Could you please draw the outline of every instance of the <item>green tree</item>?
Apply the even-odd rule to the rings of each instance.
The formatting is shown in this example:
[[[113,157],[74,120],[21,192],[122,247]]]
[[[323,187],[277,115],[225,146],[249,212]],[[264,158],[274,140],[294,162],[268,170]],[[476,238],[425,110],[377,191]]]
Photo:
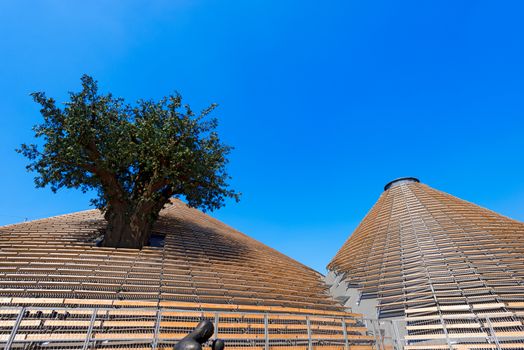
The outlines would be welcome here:
[[[34,144],[22,144],[18,151],[31,161],[26,169],[36,172],[35,183],[37,187],[50,186],[54,193],[61,188],[78,188],[83,191],[96,190],[98,194],[91,202],[104,213],[107,224],[103,245],[114,247],[141,248],[149,239],[152,227],[164,205],[173,197],[183,197],[190,206],[208,210],[219,209],[227,198],[239,199],[239,194],[229,188],[226,166],[231,148],[221,142],[216,131],[217,119],[206,118],[216,105],[212,105],[197,115],[186,105],[182,105],[181,95],[176,94],[167,96],[158,101],[140,100],[133,105],[128,104],[121,98],[99,94],[97,84],[90,76],[85,75],[81,78],[83,90],[77,93],[69,93],[70,101],[62,108],[57,107],[55,100],[38,91],[30,95],[40,106],[44,122],[33,128],[36,138],[42,138],[44,142],[41,148]]]

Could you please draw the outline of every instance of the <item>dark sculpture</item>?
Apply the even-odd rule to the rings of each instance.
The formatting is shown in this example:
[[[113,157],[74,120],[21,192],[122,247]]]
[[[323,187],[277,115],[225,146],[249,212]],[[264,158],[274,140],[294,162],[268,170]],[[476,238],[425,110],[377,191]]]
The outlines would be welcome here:
[[[208,341],[214,332],[214,327],[212,322],[207,320],[202,320],[197,326],[194,330],[182,339],[175,345],[174,350],[202,350],[202,344]],[[224,341],[220,339],[215,339],[211,345],[212,350],[224,350]]]

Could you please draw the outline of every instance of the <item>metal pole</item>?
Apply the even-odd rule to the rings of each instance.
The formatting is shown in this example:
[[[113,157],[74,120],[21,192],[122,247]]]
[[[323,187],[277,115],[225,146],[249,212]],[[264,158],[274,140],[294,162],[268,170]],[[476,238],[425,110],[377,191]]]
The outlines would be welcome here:
[[[496,335],[492,325],[492,323],[489,317],[486,317],[486,318],[490,332],[491,337],[492,339],[495,343],[498,350],[501,350],[500,344],[497,336]]]
[[[94,326],[97,315],[98,308],[94,308],[93,312],[90,319],[90,323],[86,334],[86,338],[82,349],[85,350],[87,350],[89,346],[91,338],[91,336]]]
[[[160,328],[161,323],[162,315],[161,309],[158,309],[157,312],[156,317],[156,321],[154,331],[154,335],[152,345],[152,349],[155,350],[157,349],[158,345],[158,340],[159,336]]]
[[[266,312],[264,315],[264,334],[265,346],[265,350],[269,350],[269,338],[268,315]]]
[[[342,318],[343,335],[344,339],[344,348],[345,350],[349,350],[349,343],[348,339],[347,330],[346,322],[344,318]]]
[[[447,344],[449,348],[449,349],[453,349],[449,336],[446,326],[446,325],[443,318],[442,319],[442,315],[440,315],[440,317],[441,325],[442,325],[446,340]]]
[[[215,313],[214,322],[214,339],[216,339],[218,338],[218,334],[219,326],[218,328],[219,320],[219,313],[217,312]]]
[[[383,350],[387,349],[386,348],[385,338],[386,336],[386,330],[385,325],[383,328],[381,322],[378,318],[376,321],[378,329],[380,342]]]
[[[400,333],[398,329],[398,324],[399,320],[393,320],[395,319],[391,320],[394,334],[395,338],[395,342],[397,345],[397,349],[403,349],[404,343],[404,339],[401,339]]]
[[[376,346],[378,350],[382,349],[382,347],[380,343],[380,339],[377,330],[374,320],[369,320],[371,323],[374,335],[375,335]]]
[[[312,341],[311,326],[309,316],[306,316],[307,329],[308,341],[308,350],[313,350]]]
[[[398,349],[400,348],[398,342],[397,334],[394,332],[398,331],[395,329],[395,322],[394,324],[393,320],[388,320],[387,323],[389,326],[388,325],[389,338],[391,343],[391,347],[393,350]]]
[[[18,314],[14,325],[11,333],[7,341],[5,349],[10,350],[13,342],[14,341],[20,324],[24,315],[26,309],[23,307]]]

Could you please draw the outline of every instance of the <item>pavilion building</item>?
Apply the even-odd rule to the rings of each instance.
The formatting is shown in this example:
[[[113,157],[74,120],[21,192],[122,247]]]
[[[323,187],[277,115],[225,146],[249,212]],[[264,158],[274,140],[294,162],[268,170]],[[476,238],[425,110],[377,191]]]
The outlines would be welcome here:
[[[405,340],[406,348],[434,349],[513,348],[524,349],[524,224],[425,185],[414,178],[401,178],[387,184],[379,199],[328,265],[329,272],[326,280],[334,297],[350,309],[371,318],[394,321],[397,333]],[[442,343],[441,347],[428,347],[428,341],[434,344]]]
[[[182,201],[174,200],[162,212],[154,228],[150,244],[141,249],[102,248],[99,243],[103,238],[105,222],[98,209],[0,227],[0,349],[172,349],[174,343],[188,333],[203,317],[215,323],[215,335],[225,340],[227,349],[255,348],[260,349],[340,349],[358,345],[368,349],[375,340],[355,315],[348,312],[330,296],[321,274],[203,213],[188,207]]]

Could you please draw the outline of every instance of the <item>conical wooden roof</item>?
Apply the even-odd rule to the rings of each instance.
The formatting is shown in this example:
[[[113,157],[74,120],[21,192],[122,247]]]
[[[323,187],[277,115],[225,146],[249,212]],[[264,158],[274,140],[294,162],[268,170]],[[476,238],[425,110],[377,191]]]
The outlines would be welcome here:
[[[404,314],[408,316],[426,315],[428,320],[433,319],[430,315],[476,317],[487,313],[494,317],[508,317],[507,322],[522,322],[515,319],[524,317],[524,224],[420,183],[416,179],[409,178],[391,182],[367,215],[328,265],[328,269],[343,277],[350,287],[358,289],[361,299],[378,299],[378,314],[382,317]]]
[[[24,223],[0,227],[0,301],[3,305],[16,306],[43,304],[50,306],[123,306],[166,307],[192,309],[257,310],[281,312],[336,313],[343,309],[327,294],[319,273],[195,209],[190,208],[177,199],[162,212],[153,233],[165,235],[165,247],[145,247],[141,250],[97,247],[96,243],[106,223],[96,209]]]

